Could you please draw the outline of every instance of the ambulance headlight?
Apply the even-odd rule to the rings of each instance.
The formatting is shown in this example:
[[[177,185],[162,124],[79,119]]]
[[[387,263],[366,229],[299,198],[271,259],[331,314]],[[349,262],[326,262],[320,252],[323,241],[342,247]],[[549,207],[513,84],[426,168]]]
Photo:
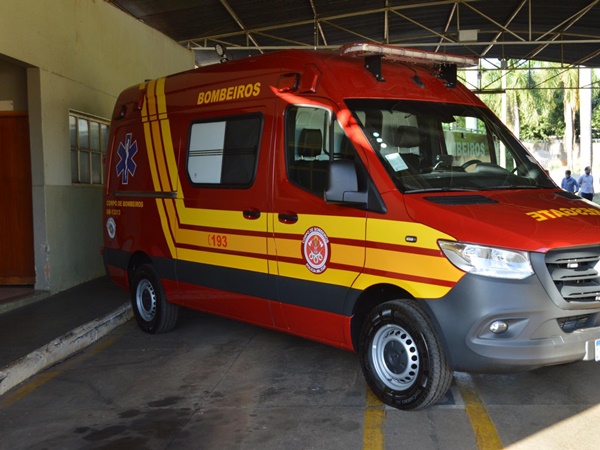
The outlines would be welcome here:
[[[439,246],[450,262],[463,271],[479,275],[498,278],[515,279],[524,279],[534,273],[530,262],[529,253],[525,252],[458,242],[446,241],[438,241]]]

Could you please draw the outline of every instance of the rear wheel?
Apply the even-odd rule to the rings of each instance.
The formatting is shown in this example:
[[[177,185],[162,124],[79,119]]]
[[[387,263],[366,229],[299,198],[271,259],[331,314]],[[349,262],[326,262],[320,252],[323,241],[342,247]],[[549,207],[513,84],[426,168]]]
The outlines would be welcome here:
[[[159,279],[155,271],[151,265],[143,265],[136,270],[133,277],[131,285],[131,301],[134,315],[138,324],[145,332],[153,334],[167,332],[173,329],[177,321],[179,306],[168,303]]]
[[[394,300],[380,305],[373,309],[366,319],[361,331],[359,351],[362,369],[368,384],[375,395],[386,404],[404,410],[423,408],[437,402],[449,389],[452,379],[452,374],[438,339],[428,317],[412,300]]]

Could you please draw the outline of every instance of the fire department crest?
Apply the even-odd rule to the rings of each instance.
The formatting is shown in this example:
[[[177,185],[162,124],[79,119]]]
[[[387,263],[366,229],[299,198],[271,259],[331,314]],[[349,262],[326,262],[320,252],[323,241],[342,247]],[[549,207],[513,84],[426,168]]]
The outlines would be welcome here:
[[[302,254],[306,264],[307,269],[313,273],[318,274],[323,273],[327,268],[327,264],[330,258],[330,247],[329,240],[325,232],[320,227],[310,227],[305,233],[302,240]]]
[[[115,221],[111,216],[107,221],[106,226],[109,237],[112,239],[115,237],[116,233],[116,225]]]

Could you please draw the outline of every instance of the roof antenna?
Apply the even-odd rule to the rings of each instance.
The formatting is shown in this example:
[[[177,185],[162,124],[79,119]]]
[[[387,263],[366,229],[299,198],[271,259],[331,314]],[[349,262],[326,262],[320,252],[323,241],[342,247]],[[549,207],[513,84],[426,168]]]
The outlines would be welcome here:
[[[414,74],[411,78],[412,81],[420,88],[425,88],[425,84],[424,83],[418,75],[416,70],[411,66],[407,64],[401,63],[403,65],[408,68],[412,70]]]

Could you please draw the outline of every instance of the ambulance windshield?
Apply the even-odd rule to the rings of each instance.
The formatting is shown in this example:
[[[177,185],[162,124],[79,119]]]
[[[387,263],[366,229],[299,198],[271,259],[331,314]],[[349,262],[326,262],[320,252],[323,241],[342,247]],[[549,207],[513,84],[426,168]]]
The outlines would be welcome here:
[[[485,109],[466,105],[406,101],[374,100],[347,100],[348,105],[386,169],[400,190],[404,193],[430,191],[475,191],[479,190],[552,188],[556,187],[544,170],[514,137],[507,130],[495,116]]]

